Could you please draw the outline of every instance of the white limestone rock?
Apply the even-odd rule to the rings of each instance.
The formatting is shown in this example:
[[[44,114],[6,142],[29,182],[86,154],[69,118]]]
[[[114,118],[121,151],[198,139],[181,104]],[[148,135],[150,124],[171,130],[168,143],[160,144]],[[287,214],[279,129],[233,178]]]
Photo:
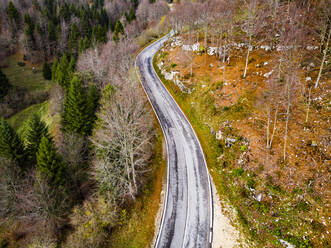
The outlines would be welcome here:
[[[273,70],[269,72],[268,72],[263,75],[265,78],[269,78],[273,72]]]

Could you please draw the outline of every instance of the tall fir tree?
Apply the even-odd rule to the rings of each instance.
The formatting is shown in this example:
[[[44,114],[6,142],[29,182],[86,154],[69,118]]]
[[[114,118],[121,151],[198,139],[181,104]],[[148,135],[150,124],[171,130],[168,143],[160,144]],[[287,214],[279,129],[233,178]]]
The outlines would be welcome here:
[[[43,65],[42,70],[44,79],[49,80],[53,79],[52,78],[52,71],[49,64],[46,62],[44,62]]]
[[[75,56],[71,55],[69,64],[67,70],[67,82],[70,82],[72,78],[75,71],[76,64],[76,60]]]
[[[91,38],[92,30],[90,23],[87,16],[86,12],[84,11],[82,14],[81,20],[82,24],[82,31],[83,35],[89,38]]]
[[[27,129],[25,132],[25,140],[27,153],[29,154],[30,159],[32,162],[36,162],[36,154],[38,151],[41,142],[41,138],[43,137],[50,138],[48,128],[45,122],[41,120],[40,116],[38,114],[34,114],[28,123]]]
[[[12,86],[9,82],[9,81],[6,75],[0,70],[0,99],[1,99],[8,94],[8,93]]]
[[[93,31],[93,36],[96,42],[98,42],[105,43],[107,40],[107,32],[106,28],[99,24],[99,25],[94,28]]]
[[[19,163],[19,164],[22,168],[25,164],[26,153],[25,151],[23,142],[19,136],[16,132],[3,117],[0,120],[0,156],[13,160]]]
[[[52,139],[48,137],[43,136],[41,139],[38,151],[36,155],[37,165],[37,169],[40,174],[44,178],[53,186],[60,186],[64,185],[65,181],[65,167],[58,154]]]
[[[80,34],[80,32],[76,24],[74,22],[71,27],[70,36],[69,34],[68,48],[71,53],[76,54],[78,49],[78,41]]]
[[[93,126],[94,123],[97,118],[95,114],[98,107],[98,101],[100,97],[98,89],[97,90],[96,86],[92,85],[89,89],[88,100],[87,98],[88,112],[90,117],[89,120],[88,127],[89,125],[89,130],[92,130]]]
[[[120,38],[120,34],[122,34],[123,36],[124,32],[124,28],[121,22],[119,21],[121,20],[117,20],[114,31],[113,36],[113,40],[116,42],[118,42]]]
[[[35,26],[33,21],[29,14],[27,12],[24,16],[24,32],[26,36],[32,39],[33,39],[33,35],[34,29]]]
[[[38,1],[39,0],[34,0],[33,3],[33,4],[36,9],[36,10],[40,12],[41,11],[41,7]]]
[[[66,98],[64,104],[64,110],[62,116],[62,123],[65,130],[69,132],[74,132],[78,134],[85,135],[91,134],[93,124],[95,120],[95,111],[97,107],[98,98],[99,98],[97,89],[95,87],[91,87],[88,95],[82,86],[82,82],[77,75],[74,75],[71,81]]]
[[[82,86],[82,82],[76,74],[71,80],[67,95],[64,104],[64,110],[62,118],[62,122],[64,127],[66,131],[76,132],[76,133],[85,135],[87,133],[86,126],[88,119],[87,100],[86,95]]]
[[[48,40],[51,42],[56,42],[57,36],[56,29],[54,24],[50,19],[48,22]]]
[[[118,33],[124,34],[124,28],[120,20],[117,20],[114,31],[115,33],[120,34]]]
[[[80,39],[79,44],[79,53],[81,53],[88,49],[90,47],[90,43],[89,38],[85,36],[85,37]]]
[[[12,1],[10,1],[8,5],[7,13],[9,18],[15,22],[17,25],[19,22],[19,13],[17,9],[14,5]]]
[[[136,19],[135,12],[134,8],[132,7],[131,6],[129,13],[125,13],[126,18],[129,23],[130,23],[134,20]]]
[[[68,56],[64,54],[61,59],[57,66],[55,78],[57,83],[58,82],[63,88],[67,88],[69,84],[68,79],[68,74],[67,69],[68,71],[69,62],[67,57]]]
[[[57,77],[56,77],[58,62],[56,58],[55,58],[52,65],[52,81],[57,81]]]

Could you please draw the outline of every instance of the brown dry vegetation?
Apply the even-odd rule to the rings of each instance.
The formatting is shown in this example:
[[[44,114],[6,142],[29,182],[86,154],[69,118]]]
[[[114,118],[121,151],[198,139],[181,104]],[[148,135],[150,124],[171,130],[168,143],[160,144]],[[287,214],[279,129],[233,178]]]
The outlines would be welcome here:
[[[286,108],[281,104],[274,141],[271,149],[266,148],[266,134],[267,116],[265,98],[268,78],[263,76],[274,68],[273,58],[277,52],[255,49],[251,52],[246,79],[242,78],[245,61],[245,49],[233,49],[230,63],[223,64],[216,56],[210,56],[204,53],[194,53],[193,62],[193,76],[190,78],[190,61],[181,47],[172,48],[169,42],[157,58],[165,64],[161,67],[167,71],[179,71],[178,78],[192,91],[191,95],[174,89],[181,98],[177,99],[184,109],[190,108],[189,118],[200,120],[199,124],[208,126],[212,133],[222,131],[223,139],[217,141],[220,150],[217,164],[208,164],[215,179],[221,172],[223,179],[214,181],[228,184],[227,189],[234,192],[227,193],[227,197],[238,210],[239,221],[248,227],[248,231],[254,239],[259,239],[265,247],[277,247],[281,244],[274,237],[282,238],[300,247],[327,247],[330,243],[330,202],[331,198],[330,187],[330,131],[329,127],[330,115],[330,74],[324,74],[319,88],[312,90],[312,101],[308,123],[305,122],[308,92],[305,79],[308,75],[314,80],[317,76],[318,68],[313,68],[310,74],[300,69],[300,83],[291,106],[291,114],[289,124],[288,144],[286,152],[288,158],[283,162],[283,142]],[[237,140],[230,148],[225,145],[227,136]],[[263,197],[261,201],[254,200],[259,194]],[[172,88],[178,88],[172,83],[167,83]],[[200,139],[209,139],[209,137],[200,135]],[[203,147],[207,154],[210,147]],[[200,39],[200,47],[204,41]],[[225,74],[222,67],[225,66]]]

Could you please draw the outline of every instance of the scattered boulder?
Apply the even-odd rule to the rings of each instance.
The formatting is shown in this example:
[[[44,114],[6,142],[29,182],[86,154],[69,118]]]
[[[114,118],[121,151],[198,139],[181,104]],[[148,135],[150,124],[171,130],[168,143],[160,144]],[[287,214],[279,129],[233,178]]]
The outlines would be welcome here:
[[[271,47],[267,45],[261,45],[260,48],[265,50],[266,51],[270,51],[271,49]]]
[[[161,74],[163,74],[166,80],[173,80],[173,76],[175,76],[171,73],[169,73],[165,71]]]
[[[260,193],[255,196],[253,197],[259,202],[263,201],[262,200],[262,193]]]
[[[198,43],[196,43],[192,45],[192,51],[200,51],[200,44]]]
[[[223,139],[223,135],[221,130],[220,129],[217,133],[216,131],[216,139],[218,140],[222,140]]]
[[[295,245],[293,245],[286,241],[282,239],[279,240],[282,245],[287,248],[295,248]]]
[[[237,140],[238,139],[232,138],[226,138],[225,140],[225,144],[227,147],[231,147]]]
[[[318,48],[318,46],[311,46],[309,45],[305,48],[309,51],[317,50]]]
[[[207,52],[207,54],[211,56],[216,54],[218,50],[218,47],[208,47]]]
[[[263,76],[266,78],[269,78],[273,72],[273,70],[269,72],[264,74]]]
[[[183,45],[182,48],[183,51],[191,51],[192,50],[190,45]]]

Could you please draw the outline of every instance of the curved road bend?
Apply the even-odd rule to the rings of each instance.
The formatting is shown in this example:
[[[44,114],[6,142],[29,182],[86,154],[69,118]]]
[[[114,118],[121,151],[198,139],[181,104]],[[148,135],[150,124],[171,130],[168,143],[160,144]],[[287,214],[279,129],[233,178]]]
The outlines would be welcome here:
[[[167,193],[161,225],[155,247],[158,248],[180,248],[184,247],[191,248],[210,247],[212,236],[212,197],[209,177],[203,152],[197,137],[191,125],[175,101],[165,87],[160,81],[153,67],[153,57],[167,39],[167,35],[144,49],[136,58],[136,68],[140,73],[140,80],[147,95],[158,118],[165,136],[167,145],[168,162]]]

